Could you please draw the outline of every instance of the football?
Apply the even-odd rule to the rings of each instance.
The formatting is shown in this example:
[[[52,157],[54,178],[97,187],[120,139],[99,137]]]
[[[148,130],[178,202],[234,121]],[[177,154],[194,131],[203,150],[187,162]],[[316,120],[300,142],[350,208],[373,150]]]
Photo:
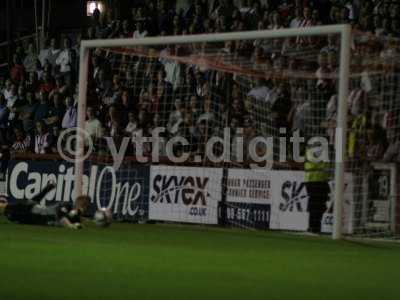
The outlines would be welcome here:
[[[108,227],[111,225],[112,219],[112,215],[111,211],[103,208],[97,210],[94,216],[94,221],[98,227]]]

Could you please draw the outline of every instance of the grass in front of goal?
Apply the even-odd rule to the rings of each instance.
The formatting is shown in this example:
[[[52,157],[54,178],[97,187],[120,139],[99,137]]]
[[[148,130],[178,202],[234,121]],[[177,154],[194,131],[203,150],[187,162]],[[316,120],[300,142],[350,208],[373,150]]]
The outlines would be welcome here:
[[[66,229],[13,225],[1,220],[0,229],[0,299],[8,300],[99,299],[231,299],[353,299],[400,299],[400,245],[389,243],[375,243],[335,242],[326,238],[297,236],[270,232],[255,232],[191,226],[113,224],[108,230],[90,227],[80,231],[70,231]]]

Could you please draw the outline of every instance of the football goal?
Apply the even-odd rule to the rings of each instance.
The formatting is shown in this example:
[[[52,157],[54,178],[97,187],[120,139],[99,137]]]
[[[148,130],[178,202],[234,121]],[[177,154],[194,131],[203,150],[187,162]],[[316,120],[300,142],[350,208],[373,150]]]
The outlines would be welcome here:
[[[117,218],[124,220],[177,222],[287,231],[314,231],[331,234],[334,239],[350,236],[395,236],[398,222],[396,211],[396,165],[378,156],[381,133],[395,140],[399,138],[399,107],[396,71],[388,66],[388,58],[379,54],[367,36],[352,33],[349,24],[291,29],[192,35],[166,36],[135,39],[87,40],[81,41],[78,114],[78,138],[75,165],[75,193],[92,195],[97,205],[110,208]],[[103,128],[94,130],[93,119],[100,119]],[[389,120],[381,127],[383,117]],[[85,142],[84,134],[93,142]],[[89,145],[92,153],[86,156]],[[388,43],[374,39],[374,43]]]

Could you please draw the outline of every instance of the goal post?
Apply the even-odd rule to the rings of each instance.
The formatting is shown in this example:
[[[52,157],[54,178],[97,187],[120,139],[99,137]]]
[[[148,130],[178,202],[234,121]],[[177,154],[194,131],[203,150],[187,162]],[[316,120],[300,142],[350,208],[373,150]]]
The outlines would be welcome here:
[[[333,239],[340,239],[342,236],[342,218],[344,191],[345,158],[346,148],[347,118],[347,102],[349,86],[350,66],[351,26],[343,26],[340,33],[341,38],[339,88],[338,104],[337,129],[335,145],[336,149],[335,180],[335,192],[334,223],[332,235]]]
[[[338,96],[337,119],[335,142],[334,192],[334,223],[332,237],[334,239],[342,239],[342,216],[344,191],[347,121],[347,100],[349,92],[350,62],[351,34],[351,29],[350,25],[332,25],[330,26],[320,26],[290,29],[225,33],[159,37],[152,37],[139,39],[84,40],[81,42],[80,53],[79,88],[78,113],[77,125],[78,129],[84,129],[87,103],[87,87],[89,71],[90,50],[97,48],[120,48],[133,47],[156,46],[175,44],[213,43],[231,41],[262,40],[274,39],[295,38],[318,36],[336,35],[340,36],[340,58],[338,80]],[[77,140],[77,148],[75,164],[75,192],[78,196],[83,193],[83,184],[82,177],[84,173],[84,146],[83,131],[77,130],[80,136]]]

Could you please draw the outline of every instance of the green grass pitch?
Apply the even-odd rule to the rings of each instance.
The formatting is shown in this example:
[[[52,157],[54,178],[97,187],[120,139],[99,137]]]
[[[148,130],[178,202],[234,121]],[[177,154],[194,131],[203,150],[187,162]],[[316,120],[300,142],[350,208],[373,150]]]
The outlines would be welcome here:
[[[34,227],[10,224],[2,220],[0,226],[0,300],[37,300],[72,299],[76,300],[107,299],[111,300],[118,299],[228,299],[232,300],[263,299],[334,299],[339,300],[400,299],[400,245],[389,243],[358,243],[346,241],[336,242],[324,237],[306,237],[270,232],[258,232],[178,225],[145,225],[115,224],[107,229],[90,227],[80,231],[71,231],[59,228]]]

